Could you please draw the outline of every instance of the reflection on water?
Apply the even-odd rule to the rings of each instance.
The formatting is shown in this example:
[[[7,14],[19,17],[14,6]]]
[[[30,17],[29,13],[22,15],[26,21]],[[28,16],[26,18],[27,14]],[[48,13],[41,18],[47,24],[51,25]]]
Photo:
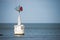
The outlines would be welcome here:
[[[23,37],[25,35],[13,35],[16,37]]]

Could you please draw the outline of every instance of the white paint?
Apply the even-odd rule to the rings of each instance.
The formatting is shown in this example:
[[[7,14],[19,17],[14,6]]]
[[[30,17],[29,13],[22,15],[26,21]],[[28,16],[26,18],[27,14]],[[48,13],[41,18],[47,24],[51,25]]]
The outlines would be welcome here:
[[[24,26],[22,25],[14,25],[14,34],[24,34]]]
[[[21,25],[21,17],[22,16],[18,15],[18,25]]]
[[[24,34],[24,25],[21,25],[21,15],[19,13],[18,17],[18,21],[17,25],[14,25],[14,34]]]

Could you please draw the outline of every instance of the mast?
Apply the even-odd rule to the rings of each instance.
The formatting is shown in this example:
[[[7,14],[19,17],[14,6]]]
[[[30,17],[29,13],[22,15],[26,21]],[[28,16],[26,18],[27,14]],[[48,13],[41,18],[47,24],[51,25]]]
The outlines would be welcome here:
[[[18,25],[21,25],[21,15],[19,13],[18,18]]]

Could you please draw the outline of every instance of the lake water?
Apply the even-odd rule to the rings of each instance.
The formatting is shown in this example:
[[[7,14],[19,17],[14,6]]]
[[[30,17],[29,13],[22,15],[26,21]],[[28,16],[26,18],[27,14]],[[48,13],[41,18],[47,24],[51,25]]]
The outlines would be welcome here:
[[[25,27],[24,33],[25,31],[24,35],[14,35],[14,25],[16,25],[16,23],[0,23],[0,34],[2,34],[2,36],[0,36],[0,40],[60,40],[60,23],[23,23]]]

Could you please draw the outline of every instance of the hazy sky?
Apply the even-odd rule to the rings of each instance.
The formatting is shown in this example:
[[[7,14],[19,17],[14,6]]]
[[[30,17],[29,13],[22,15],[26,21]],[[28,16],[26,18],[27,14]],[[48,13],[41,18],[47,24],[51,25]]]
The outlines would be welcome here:
[[[23,5],[23,12],[21,12],[21,18],[23,23],[60,23],[60,0],[0,0],[0,23],[17,23],[18,12],[14,9],[20,4],[22,7]]]

